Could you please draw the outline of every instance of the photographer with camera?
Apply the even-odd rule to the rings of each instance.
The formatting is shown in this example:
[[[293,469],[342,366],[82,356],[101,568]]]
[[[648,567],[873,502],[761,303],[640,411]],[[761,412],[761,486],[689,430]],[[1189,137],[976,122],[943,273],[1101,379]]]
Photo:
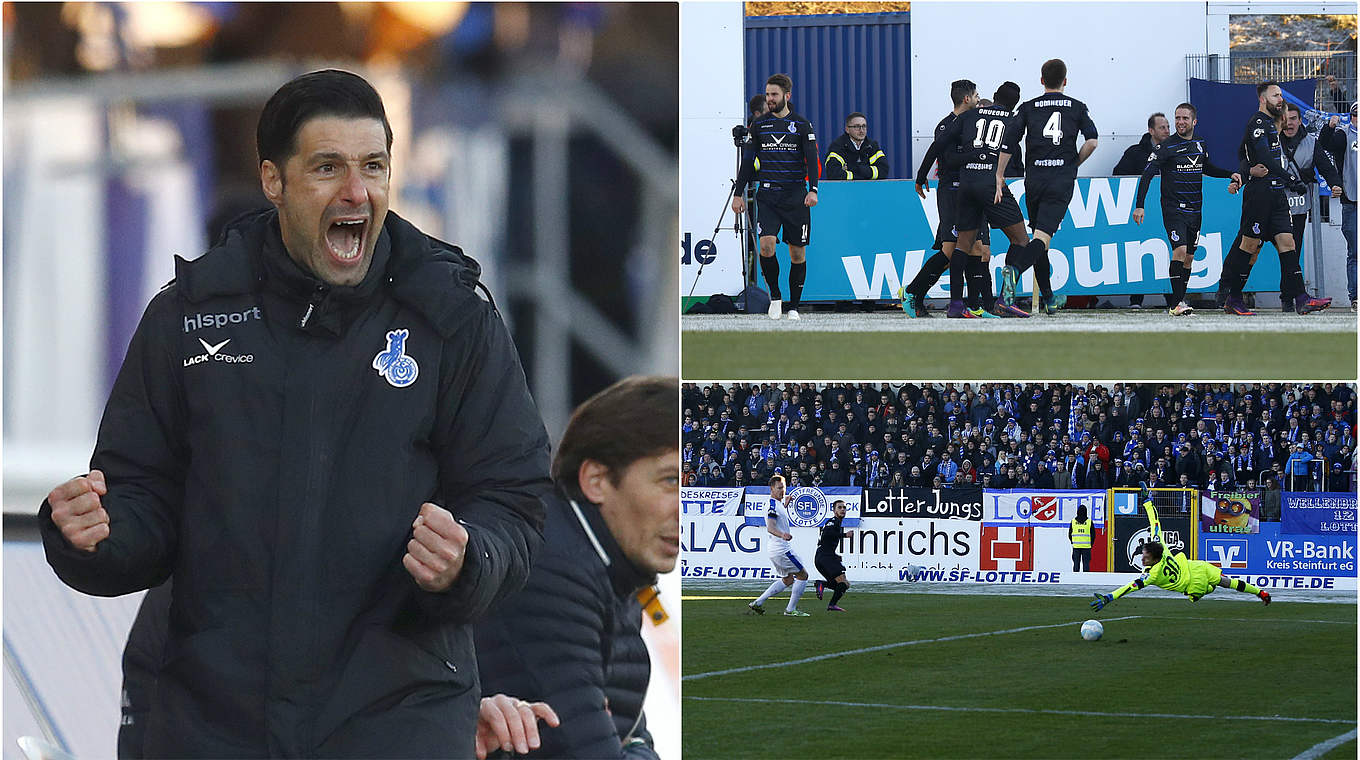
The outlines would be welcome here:
[[[817,183],[820,171],[813,127],[807,119],[791,111],[789,104],[792,83],[787,74],[776,74],[767,79],[765,96],[769,112],[754,121],[750,130],[750,141],[744,151],[732,202],[733,213],[741,214],[746,210],[745,189],[752,179],[757,179],[757,226],[760,248],[760,265],[771,296],[769,317],[779,319],[783,306],[778,280],[779,268],[775,253],[776,237],[782,229],[784,242],[788,245],[791,263],[789,277],[790,301],[788,319],[798,319],[798,307],[806,274],[805,248],[810,239],[810,208],[817,204]]]

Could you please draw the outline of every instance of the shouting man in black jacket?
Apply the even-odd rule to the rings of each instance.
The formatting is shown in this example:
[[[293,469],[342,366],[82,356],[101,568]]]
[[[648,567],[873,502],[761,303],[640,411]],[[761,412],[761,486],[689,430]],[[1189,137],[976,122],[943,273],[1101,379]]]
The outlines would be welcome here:
[[[679,553],[679,454],[676,434],[679,388],[676,378],[624,379],[588,400],[574,412],[554,455],[552,472],[562,497],[548,502],[545,544],[524,589],[497,606],[488,618],[476,626],[477,653],[486,694],[500,692],[550,704],[562,721],[559,728],[541,728],[542,748],[533,756],[551,758],[656,758],[642,709],[650,673],[649,655],[640,632],[645,601],[649,618],[658,624],[666,618],[651,587],[659,573],[672,571]]]
[[[392,134],[378,92],[351,73],[320,70],[286,83],[264,106],[257,134],[262,188],[275,209],[241,218],[201,259],[176,262],[176,280],[153,299],[135,333],[105,411],[89,473],[54,488],[39,513],[48,561],[66,584],[86,593],[112,596],[152,587],[173,576],[168,628],[142,745],[149,757],[466,757],[474,754],[480,693],[469,624],[522,584],[542,539],[543,497],[549,492],[547,439],[508,333],[495,308],[475,292],[480,267],[457,248],[429,237],[387,210]]]

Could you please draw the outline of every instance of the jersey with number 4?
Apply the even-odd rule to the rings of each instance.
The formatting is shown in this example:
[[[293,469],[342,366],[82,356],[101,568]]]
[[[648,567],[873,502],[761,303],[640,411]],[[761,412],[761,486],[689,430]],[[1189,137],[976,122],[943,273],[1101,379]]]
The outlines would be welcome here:
[[[996,167],[1000,151],[1009,152],[1009,143],[1004,139],[1013,117],[1010,111],[1003,108],[987,106],[973,108],[960,115],[949,124],[936,140],[942,165],[947,164],[952,169],[957,169],[960,182],[968,184],[995,184]]]
[[[1079,131],[1085,139],[1097,139],[1097,131],[1085,104],[1062,93],[1046,93],[1020,105],[1015,118],[1004,139],[1005,143],[1013,145],[1020,144],[1020,137],[1024,136],[1024,147],[1028,154],[1026,178],[1042,180],[1068,178],[1075,181],[1078,155],[1075,140]]]

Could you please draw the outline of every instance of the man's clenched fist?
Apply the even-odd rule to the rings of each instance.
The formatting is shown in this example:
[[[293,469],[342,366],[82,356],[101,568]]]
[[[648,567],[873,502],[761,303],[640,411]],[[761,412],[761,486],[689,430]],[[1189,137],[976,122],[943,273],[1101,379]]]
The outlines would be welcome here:
[[[464,527],[445,509],[428,502],[421,505],[420,512],[413,525],[413,536],[407,545],[407,552],[403,558],[403,564],[421,589],[432,592],[446,591],[458,577],[463,566],[468,534]]]
[[[48,496],[52,520],[69,544],[82,551],[93,553],[100,542],[110,535],[109,516],[102,506],[101,497],[108,493],[103,471],[93,470],[87,475],[76,477],[54,488]]]

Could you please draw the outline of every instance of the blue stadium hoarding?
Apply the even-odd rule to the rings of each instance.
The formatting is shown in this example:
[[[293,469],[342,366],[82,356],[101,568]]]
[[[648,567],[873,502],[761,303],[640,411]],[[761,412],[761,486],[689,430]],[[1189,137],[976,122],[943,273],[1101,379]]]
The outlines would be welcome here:
[[[1200,534],[1200,559],[1219,566],[1230,575],[1241,577],[1260,575],[1275,575],[1355,578],[1357,571],[1356,557],[1357,547],[1356,534],[1322,535],[1282,533],[1281,522],[1261,522],[1259,534]]]
[[[1281,496],[1281,532],[1292,534],[1332,535],[1357,534],[1357,495],[1352,493],[1298,492],[1284,492]]]
[[[811,242],[807,250],[808,271],[803,296],[804,302],[893,299],[900,284],[909,282],[932,252],[937,214],[934,181],[925,199],[918,198],[911,180],[889,180],[873,182],[822,182],[818,205],[812,211]],[[1055,291],[1067,295],[1108,295],[1169,292],[1170,252],[1159,205],[1160,178],[1154,178],[1145,207],[1146,216],[1142,226],[1131,221],[1138,177],[1080,178],[1062,225],[1052,242],[1052,281]],[[1241,194],[1226,193],[1227,179],[1205,178],[1202,236],[1189,283],[1189,292],[1211,292],[1216,289],[1223,261],[1240,225]],[[1246,287],[1248,291],[1279,290],[1280,268],[1273,246],[1267,246],[1257,261]],[[999,283],[1008,243],[999,230],[992,230],[992,283]],[[1008,183],[1024,211],[1024,180],[1015,178]],[[781,242],[776,249],[782,271],[788,272],[787,247]],[[947,297],[947,276],[929,293],[930,297]],[[1029,294],[1032,274],[1026,273],[1022,293]]]

